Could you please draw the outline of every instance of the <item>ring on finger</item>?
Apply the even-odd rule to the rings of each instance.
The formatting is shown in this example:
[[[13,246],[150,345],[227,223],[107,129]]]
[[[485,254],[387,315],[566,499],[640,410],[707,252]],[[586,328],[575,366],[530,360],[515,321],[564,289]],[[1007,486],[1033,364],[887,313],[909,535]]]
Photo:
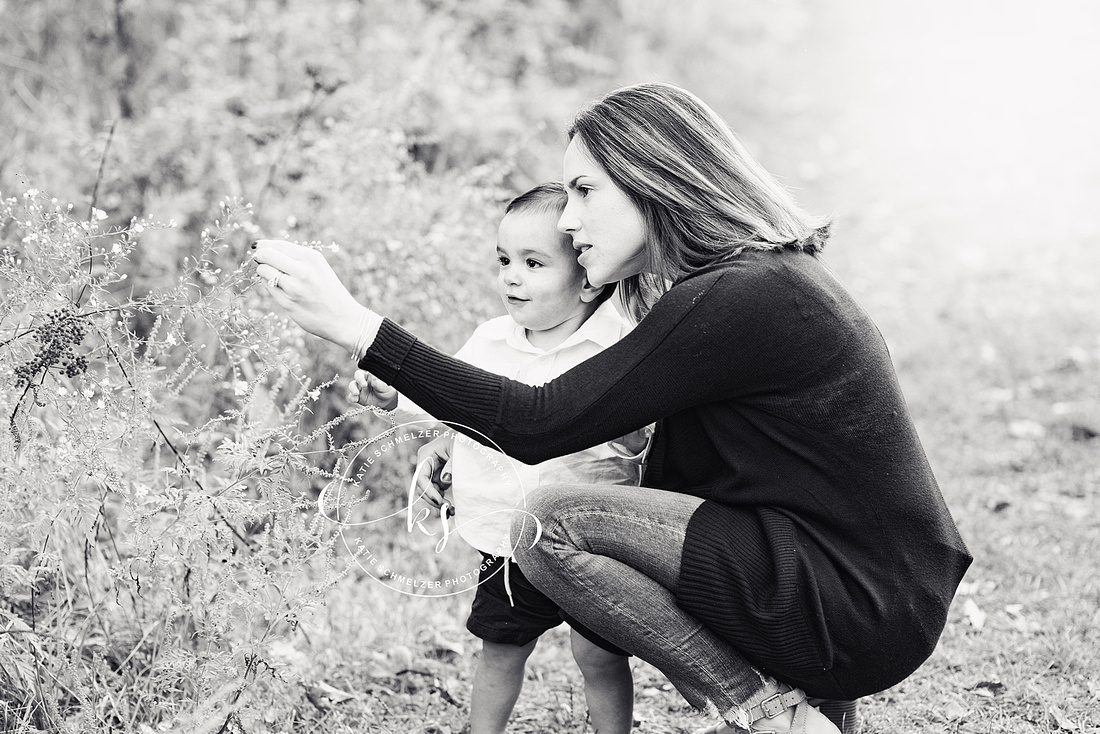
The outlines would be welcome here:
[[[278,273],[272,277],[268,282],[271,289],[277,289],[279,280],[282,274],[283,273]]]

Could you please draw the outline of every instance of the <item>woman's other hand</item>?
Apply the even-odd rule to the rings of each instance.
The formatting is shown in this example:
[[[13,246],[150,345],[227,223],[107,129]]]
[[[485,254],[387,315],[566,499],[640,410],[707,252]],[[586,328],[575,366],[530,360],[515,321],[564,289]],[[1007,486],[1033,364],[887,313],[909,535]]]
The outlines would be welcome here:
[[[350,402],[368,406],[375,406],[385,410],[392,410],[397,407],[399,394],[396,389],[378,378],[363,370],[356,370],[348,388],[348,398]]]
[[[254,244],[253,258],[257,264],[257,275],[262,278],[275,301],[285,310],[288,316],[306,331],[352,351],[356,348],[362,324],[361,317],[365,310],[345,288],[320,251],[281,240],[260,240]]]

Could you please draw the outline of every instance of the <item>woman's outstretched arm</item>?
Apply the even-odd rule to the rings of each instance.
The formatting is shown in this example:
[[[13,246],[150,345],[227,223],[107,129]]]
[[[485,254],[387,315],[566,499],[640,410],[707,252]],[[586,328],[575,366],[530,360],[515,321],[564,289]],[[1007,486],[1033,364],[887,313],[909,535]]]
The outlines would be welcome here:
[[[510,455],[527,463],[535,463],[609,441],[696,403],[721,399],[725,386],[684,374],[714,362],[705,354],[712,348],[691,325],[719,318],[695,313],[715,280],[697,277],[667,293],[638,327],[617,344],[550,383],[536,388],[492,374],[431,348],[391,321],[383,319],[353,300],[320,252],[287,242],[264,240],[254,249],[257,271],[275,300],[299,326],[362,357],[358,366],[392,385],[438,419],[446,421],[478,438],[488,436]],[[683,354],[697,356],[685,362]]]
[[[303,328],[353,351],[370,343],[358,365],[398,389],[431,414],[476,437],[488,436],[506,453],[526,463],[536,463],[601,443],[695,406],[737,398],[742,403],[781,393],[792,394],[814,406],[813,374],[838,360],[859,362],[858,369],[838,369],[836,374],[853,376],[856,382],[893,373],[884,349],[867,345],[882,342],[871,323],[853,312],[859,310],[810,255],[795,252],[752,253],[684,279],[663,296],[636,328],[619,342],[543,386],[534,387],[485,372],[427,346],[393,322],[383,321],[349,296],[320,253],[286,243],[262,243],[255,257],[264,281],[279,277],[273,296]],[[834,404],[821,406],[822,415],[847,421]],[[782,413],[788,407],[771,402],[762,409]],[[858,384],[839,386],[841,391],[862,390]]]
[[[772,312],[790,297],[780,289],[756,289],[757,269],[732,267],[687,279],[667,292],[635,329],[622,340],[543,386],[533,387],[478,370],[425,345],[393,322],[386,320],[359,366],[389,382],[437,418],[480,432],[497,443],[505,453],[531,464],[598,444],[694,406],[768,390],[795,370],[801,344],[809,335],[766,327]]]

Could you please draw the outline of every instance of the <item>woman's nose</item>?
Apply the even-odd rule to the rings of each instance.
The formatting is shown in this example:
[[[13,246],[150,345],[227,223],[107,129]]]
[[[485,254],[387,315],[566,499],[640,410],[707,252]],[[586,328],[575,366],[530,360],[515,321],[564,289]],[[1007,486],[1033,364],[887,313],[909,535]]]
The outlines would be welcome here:
[[[559,218],[557,225],[557,230],[565,234],[572,234],[578,230],[579,224],[571,206],[567,204]]]

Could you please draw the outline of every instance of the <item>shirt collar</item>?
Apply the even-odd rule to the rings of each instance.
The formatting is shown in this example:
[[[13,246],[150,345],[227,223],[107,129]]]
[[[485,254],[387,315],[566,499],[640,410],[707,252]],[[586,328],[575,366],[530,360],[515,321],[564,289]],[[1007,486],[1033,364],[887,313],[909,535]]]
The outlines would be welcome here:
[[[622,315],[616,309],[610,298],[599,306],[578,330],[556,347],[549,350],[542,350],[531,344],[527,338],[525,329],[509,318],[502,319],[484,336],[489,339],[505,341],[509,346],[522,351],[537,354],[552,353],[579,344],[585,341],[591,341],[601,348],[605,349],[620,340],[626,331],[627,323]]]

